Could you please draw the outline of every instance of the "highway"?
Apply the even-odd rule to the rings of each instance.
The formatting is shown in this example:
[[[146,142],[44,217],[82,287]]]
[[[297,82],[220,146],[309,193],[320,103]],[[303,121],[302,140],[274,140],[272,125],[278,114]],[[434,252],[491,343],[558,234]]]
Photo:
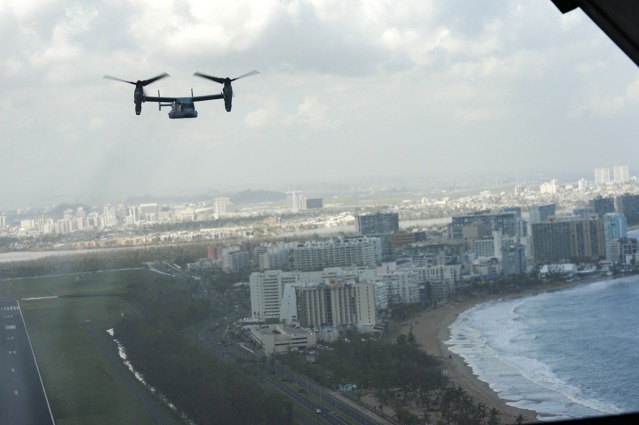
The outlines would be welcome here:
[[[363,409],[358,406],[354,407],[335,396],[324,388],[281,365],[274,368],[275,376],[265,369],[258,369],[261,377],[305,407],[311,412],[318,415],[324,422],[334,425],[345,425],[352,424],[375,425],[387,422],[381,418],[373,419],[368,415],[362,412]],[[238,357],[234,352],[230,351],[209,331],[201,331],[200,340],[226,357],[234,361],[238,361]],[[303,392],[298,392],[292,389],[281,380],[280,376],[298,384],[310,394],[317,396],[322,402],[317,404]],[[233,343],[234,347],[243,350],[259,364],[261,356],[257,355],[239,344]],[[348,417],[347,422],[333,412],[339,412],[340,416]],[[332,407],[333,411],[325,409],[327,404]]]
[[[19,302],[15,299],[3,297],[0,301],[0,424],[25,425],[46,425],[55,423],[45,391],[20,307]]]

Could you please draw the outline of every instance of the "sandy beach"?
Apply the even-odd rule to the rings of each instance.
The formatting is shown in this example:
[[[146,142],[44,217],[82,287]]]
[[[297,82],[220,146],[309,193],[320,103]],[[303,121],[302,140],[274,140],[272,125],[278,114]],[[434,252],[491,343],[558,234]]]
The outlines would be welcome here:
[[[451,379],[467,391],[476,401],[485,404],[489,410],[494,407],[501,412],[500,420],[502,424],[514,423],[514,418],[521,414],[526,418],[525,423],[541,422],[537,419],[537,413],[530,410],[520,409],[509,405],[490,388],[488,384],[478,379],[471,369],[460,356],[449,351],[445,341],[449,340],[450,334],[449,326],[454,322],[460,313],[478,304],[497,299],[517,298],[543,292],[558,290],[593,281],[593,280],[558,284],[552,287],[536,288],[506,295],[491,295],[455,303],[451,303],[422,313],[411,321],[402,329],[402,333],[408,333],[411,328],[416,340],[427,353],[440,358],[446,368],[446,372]]]

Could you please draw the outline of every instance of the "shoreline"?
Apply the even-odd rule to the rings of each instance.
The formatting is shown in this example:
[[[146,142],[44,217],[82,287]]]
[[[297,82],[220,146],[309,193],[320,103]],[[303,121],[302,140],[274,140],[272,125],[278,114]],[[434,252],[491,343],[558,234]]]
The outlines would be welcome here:
[[[401,332],[407,333],[411,330],[417,342],[427,353],[440,359],[447,375],[455,385],[459,385],[474,399],[475,403],[482,403],[486,406],[488,411],[493,408],[500,410],[500,423],[511,423],[515,417],[522,415],[525,419],[525,423],[543,422],[539,419],[540,413],[532,410],[518,408],[507,404],[509,401],[501,398],[487,383],[479,379],[461,356],[450,351],[446,343],[450,338],[450,326],[461,313],[473,307],[490,301],[512,299],[530,296],[546,292],[556,291],[611,278],[599,277],[570,282],[563,282],[555,285],[530,288],[521,291],[503,294],[493,294],[444,305],[421,313],[410,321],[407,325],[403,326]]]

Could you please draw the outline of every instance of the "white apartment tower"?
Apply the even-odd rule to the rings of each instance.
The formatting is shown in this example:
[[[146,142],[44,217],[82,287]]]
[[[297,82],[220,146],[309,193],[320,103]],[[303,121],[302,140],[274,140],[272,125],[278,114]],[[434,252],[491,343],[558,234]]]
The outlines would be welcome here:
[[[302,207],[302,192],[296,191],[291,191],[286,193],[287,197],[287,206],[291,211],[295,212],[299,211]]]
[[[598,185],[602,184],[606,184],[610,182],[610,172],[609,168],[597,168],[594,170],[595,176],[595,184]]]
[[[553,179],[549,182],[543,183],[540,187],[540,191],[543,195],[543,193],[550,194],[555,194],[558,192],[560,184],[559,185],[559,180],[555,179]]]
[[[215,198],[213,202],[214,213],[219,216],[224,215],[227,211],[227,206],[229,202],[229,198]]]
[[[627,165],[623,165],[621,166],[614,166],[613,169],[613,179],[615,183],[625,183],[629,181],[630,179],[629,174],[629,170]]]
[[[285,286],[289,285],[296,286],[305,286],[311,284],[316,284],[324,279],[332,276],[331,269],[315,272],[306,272],[274,270],[268,270],[260,273],[256,272],[252,273],[249,278],[252,315],[253,320],[272,320],[279,321],[281,314],[281,306],[285,291]]]
[[[299,292],[301,287],[315,303],[320,303],[319,299],[324,296],[332,297],[335,291],[334,305],[329,299],[322,301],[322,306],[338,309],[329,313],[323,312],[335,318],[334,325],[347,324],[375,324],[375,289],[373,284],[356,282],[357,278],[355,271],[343,270],[339,268],[328,268],[321,271],[309,272],[270,270],[260,273],[255,272],[249,275],[252,319],[262,321],[266,320],[287,322],[302,321],[298,314],[300,308],[312,311],[319,306],[302,305]],[[350,300],[347,308],[344,303],[346,299]],[[314,289],[319,287],[324,290]],[[327,292],[327,288],[333,288]]]
[[[281,303],[284,293],[284,286],[287,284],[297,284],[297,277],[295,273],[287,273],[280,270],[273,270],[262,273],[252,273],[249,278],[251,302],[252,318],[256,320],[279,320]]]

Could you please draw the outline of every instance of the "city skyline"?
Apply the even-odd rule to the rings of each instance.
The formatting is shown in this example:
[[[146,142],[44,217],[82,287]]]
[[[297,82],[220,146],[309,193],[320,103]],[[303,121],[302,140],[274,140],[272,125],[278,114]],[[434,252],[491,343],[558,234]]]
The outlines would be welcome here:
[[[3,129],[4,152],[0,160],[0,209],[68,202],[105,202],[146,195],[158,197],[255,189],[297,190],[296,185],[370,180],[377,176],[398,182],[461,182],[500,176],[508,177],[581,175],[591,180],[594,168],[611,168],[639,151],[633,141],[639,97],[637,68],[579,9],[563,16],[549,0],[482,2],[481,6],[459,1],[390,3],[236,2],[221,8],[214,2],[193,1],[177,11],[170,2],[148,1],[84,4],[53,1],[9,5],[0,12],[1,34],[12,41],[0,47],[0,123]],[[225,112],[221,100],[198,104],[199,119],[172,121],[152,103],[144,103],[141,116],[135,116],[131,86],[101,79],[105,73],[129,80],[146,79],[166,71],[172,76],[147,87],[147,93],[171,96],[215,94],[221,91],[220,85],[191,76],[194,71],[232,78],[254,69],[261,74],[234,83],[236,95],[231,113]]]

